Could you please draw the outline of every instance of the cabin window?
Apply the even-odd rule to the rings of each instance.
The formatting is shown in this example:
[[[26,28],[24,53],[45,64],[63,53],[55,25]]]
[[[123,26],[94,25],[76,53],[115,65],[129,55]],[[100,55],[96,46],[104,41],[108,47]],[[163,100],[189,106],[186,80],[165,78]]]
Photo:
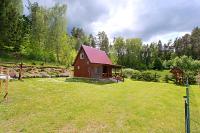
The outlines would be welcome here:
[[[80,53],[80,59],[84,59],[84,53]]]
[[[80,68],[80,66],[77,66],[78,71]]]

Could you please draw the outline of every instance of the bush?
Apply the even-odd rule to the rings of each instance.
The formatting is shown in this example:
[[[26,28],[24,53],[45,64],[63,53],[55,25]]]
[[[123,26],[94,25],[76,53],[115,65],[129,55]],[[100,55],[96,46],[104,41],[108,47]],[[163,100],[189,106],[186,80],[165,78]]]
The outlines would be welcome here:
[[[162,70],[163,68],[162,62],[160,58],[156,58],[153,63],[153,69]]]
[[[170,61],[167,61],[169,62],[167,63],[172,62],[170,63],[171,67],[178,67],[185,71],[193,71],[197,72],[200,67],[200,61],[198,60],[194,60],[190,57],[184,56],[180,56],[182,57],[177,57],[174,59]]]
[[[184,80],[186,84],[186,76],[188,78],[188,82],[191,86],[191,84],[196,84],[196,73],[192,71],[189,71],[185,73],[185,79]]]
[[[141,72],[137,70],[134,70],[134,71],[131,78],[137,80],[141,80],[142,79]]]
[[[126,78],[131,78],[133,76],[134,72],[134,70],[129,68],[125,69],[123,69],[123,74],[125,77]]]
[[[141,76],[143,81],[151,81],[158,82],[160,77],[162,77],[156,73],[150,72],[152,71],[145,71],[143,72],[142,72]]]
[[[196,81],[198,84],[199,86],[200,84],[200,72],[198,72],[198,75],[196,77]]]
[[[150,71],[146,71],[142,72],[135,70],[134,70],[132,74],[132,77],[131,78],[135,80],[147,81],[151,81],[158,82],[160,77],[161,76],[156,73],[154,73]]]
[[[44,66],[44,62],[43,62],[39,64],[42,66]]]
[[[32,62],[32,65],[36,65],[36,63],[34,62]]]
[[[164,80],[166,83],[169,83],[169,76],[167,75],[165,75]]]

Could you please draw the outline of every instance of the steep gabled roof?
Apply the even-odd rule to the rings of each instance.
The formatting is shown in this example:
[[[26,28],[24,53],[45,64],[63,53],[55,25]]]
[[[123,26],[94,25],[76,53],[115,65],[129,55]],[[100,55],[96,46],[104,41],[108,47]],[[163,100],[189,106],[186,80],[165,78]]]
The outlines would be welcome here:
[[[90,62],[91,63],[106,64],[112,65],[112,62],[111,61],[105,52],[106,51],[104,51],[94,48],[88,46],[82,45],[82,47],[84,50]]]
[[[79,53],[82,48],[85,52],[86,54],[86,57],[87,55],[89,61],[91,62],[89,63],[101,64],[105,64],[112,65],[112,62],[111,61],[105,52],[106,51],[104,51],[94,48],[84,45],[82,45],[79,51]],[[75,61],[73,62],[75,63],[78,57],[76,57]],[[76,55],[78,56],[80,54]]]

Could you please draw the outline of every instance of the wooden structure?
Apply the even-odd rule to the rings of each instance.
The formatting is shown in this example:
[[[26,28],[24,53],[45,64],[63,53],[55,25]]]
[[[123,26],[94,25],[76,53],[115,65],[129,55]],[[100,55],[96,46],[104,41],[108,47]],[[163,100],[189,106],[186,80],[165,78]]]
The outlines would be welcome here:
[[[73,64],[74,68],[74,77],[78,77],[95,78],[118,78],[116,79],[121,80],[122,78],[122,66],[118,65],[113,65],[111,61],[108,57],[106,53],[104,51],[94,48],[88,46],[82,45],[80,48],[76,58]],[[120,69],[121,71],[117,73],[117,72],[115,71]],[[114,70],[114,75],[113,73]]]
[[[181,69],[177,67],[173,67],[170,71],[174,76],[176,80],[176,84],[180,84],[179,85],[183,84],[183,81],[184,73]]]
[[[3,70],[3,67],[0,67],[0,93],[4,93],[3,92],[5,93],[4,98],[5,99],[7,100],[8,92],[8,83],[10,79],[9,73],[9,69],[5,70]],[[4,74],[5,71],[6,74]],[[4,90],[3,88],[4,86]]]

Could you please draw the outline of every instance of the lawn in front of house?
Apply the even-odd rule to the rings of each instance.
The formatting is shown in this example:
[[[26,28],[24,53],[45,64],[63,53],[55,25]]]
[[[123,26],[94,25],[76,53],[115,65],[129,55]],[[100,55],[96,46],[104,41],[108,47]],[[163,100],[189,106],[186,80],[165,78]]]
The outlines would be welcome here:
[[[185,94],[185,87],[177,86],[173,84],[149,82],[135,81],[128,79],[126,79],[124,83],[99,83],[98,81],[78,80],[74,80],[62,78],[53,78],[49,79],[25,79],[23,82],[19,81],[10,82],[9,98],[7,103],[3,102],[0,103],[0,132],[4,133],[7,132],[85,132],[111,132],[115,133],[122,132],[156,132],[160,133],[167,132],[184,132],[184,102],[183,97]],[[200,88],[197,86],[191,86],[190,92],[191,94],[191,132],[200,132]]]

